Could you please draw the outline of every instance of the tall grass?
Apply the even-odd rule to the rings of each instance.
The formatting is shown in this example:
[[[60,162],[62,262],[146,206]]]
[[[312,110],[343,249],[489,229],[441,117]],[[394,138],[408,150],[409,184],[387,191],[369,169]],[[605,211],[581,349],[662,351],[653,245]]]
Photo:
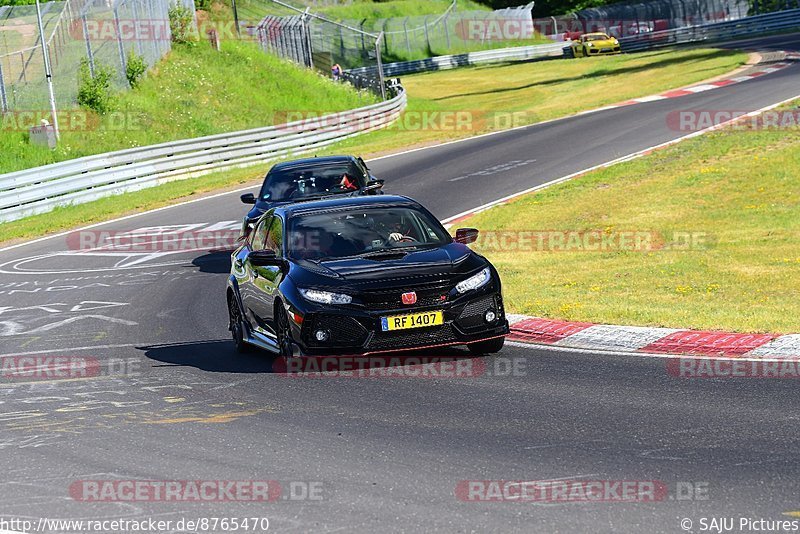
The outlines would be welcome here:
[[[335,83],[316,73],[264,54],[253,43],[223,42],[222,53],[217,53],[203,42],[194,47],[178,46],[142,80],[136,89],[117,94],[115,110],[104,117],[86,111],[89,120],[83,120],[84,113],[64,113],[61,142],[55,152],[31,145],[26,132],[14,131],[14,115],[7,117],[0,131],[0,173],[12,171],[98,153],[269,125],[283,122],[287,111],[328,112],[351,109],[375,102],[373,95],[360,94],[346,85]]]

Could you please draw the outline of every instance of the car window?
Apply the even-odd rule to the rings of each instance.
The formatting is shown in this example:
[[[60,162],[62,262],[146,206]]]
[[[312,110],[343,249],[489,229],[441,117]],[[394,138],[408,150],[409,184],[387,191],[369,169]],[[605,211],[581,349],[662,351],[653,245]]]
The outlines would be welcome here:
[[[264,250],[267,236],[267,232],[273,219],[272,215],[268,215],[262,218],[255,230],[251,235],[250,246],[251,250]]]
[[[393,249],[441,246],[451,241],[450,236],[440,223],[428,214],[418,209],[409,207],[382,207],[376,207],[339,210],[320,213],[316,212],[297,214],[289,220],[290,235],[288,256],[295,259],[317,260],[355,256],[367,253],[389,252]]]
[[[282,257],[283,253],[283,225],[281,217],[273,217],[272,222],[266,234],[264,249],[274,251],[277,257]]]
[[[295,201],[300,199],[350,193],[358,190],[366,185],[366,171],[353,161],[344,161],[313,163],[283,167],[270,171],[266,178],[260,194],[261,200],[277,202]]]

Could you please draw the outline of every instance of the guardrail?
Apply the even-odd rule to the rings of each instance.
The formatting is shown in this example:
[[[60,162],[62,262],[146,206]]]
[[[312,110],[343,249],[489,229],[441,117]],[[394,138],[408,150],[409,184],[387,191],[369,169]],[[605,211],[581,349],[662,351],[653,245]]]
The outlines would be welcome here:
[[[635,36],[630,36],[619,39],[623,52],[633,52],[668,46],[697,43],[705,41],[712,42],[717,42],[792,29],[800,29],[800,9],[792,9],[783,11],[754,16],[735,20],[639,34]]]
[[[420,72],[449,69],[484,63],[512,61],[519,61],[552,57],[560,57],[563,53],[564,43],[558,42],[557,43],[519,47],[513,47],[453,55],[439,56],[421,60],[384,64],[383,68],[385,76],[396,76]],[[348,72],[359,75],[374,75],[377,71],[377,67],[362,67],[349,70]]]
[[[353,136],[386,127],[400,116],[407,104],[406,93],[398,85],[396,97],[374,105],[317,118],[262,128],[179,141],[91,156],[7,174],[0,175],[0,223],[47,212],[58,206],[83,203],[111,195],[134,191],[175,180],[199,176],[211,172],[257,165],[282,156],[305,154]]]

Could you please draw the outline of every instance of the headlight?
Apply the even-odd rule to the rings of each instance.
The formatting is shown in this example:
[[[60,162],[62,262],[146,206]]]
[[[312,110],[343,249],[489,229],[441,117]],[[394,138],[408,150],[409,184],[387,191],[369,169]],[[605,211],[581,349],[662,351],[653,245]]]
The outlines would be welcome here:
[[[613,41],[613,42],[615,45],[619,44],[619,41],[615,38]]]
[[[309,289],[299,289],[299,291],[303,297],[310,301],[323,304],[350,304],[352,301],[352,297],[348,295],[317,290]]]
[[[455,289],[461,294],[479,288],[487,284],[491,278],[491,270],[487,267],[477,274],[457,284]]]
[[[587,42],[587,47],[593,47],[594,45],[593,43],[589,42],[588,44]]]

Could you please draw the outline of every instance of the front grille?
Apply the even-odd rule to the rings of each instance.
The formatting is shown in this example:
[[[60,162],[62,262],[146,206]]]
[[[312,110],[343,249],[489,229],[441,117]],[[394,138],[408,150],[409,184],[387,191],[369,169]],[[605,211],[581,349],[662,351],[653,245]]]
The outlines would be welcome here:
[[[467,304],[457,320],[458,326],[464,329],[473,329],[484,325],[484,313],[490,308],[497,310],[494,297],[488,297],[471,302]]]
[[[445,284],[426,288],[386,291],[365,293],[360,295],[359,299],[366,309],[373,311],[384,310],[409,309],[430,306],[443,306],[449,304],[449,295],[450,287]],[[402,294],[412,291],[416,292],[417,296],[417,302],[413,305],[404,305],[402,302]]]
[[[367,351],[374,351],[400,349],[426,346],[450,343],[457,341],[453,328],[449,323],[438,327],[394,332],[377,332],[370,341],[367,347]]]
[[[366,340],[368,333],[366,329],[359,321],[352,317],[333,315],[316,315],[311,323],[306,323],[304,330],[304,336],[308,345],[319,346],[361,346]],[[331,339],[325,343],[321,343],[316,340],[314,336],[314,332],[321,329],[331,331]]]

